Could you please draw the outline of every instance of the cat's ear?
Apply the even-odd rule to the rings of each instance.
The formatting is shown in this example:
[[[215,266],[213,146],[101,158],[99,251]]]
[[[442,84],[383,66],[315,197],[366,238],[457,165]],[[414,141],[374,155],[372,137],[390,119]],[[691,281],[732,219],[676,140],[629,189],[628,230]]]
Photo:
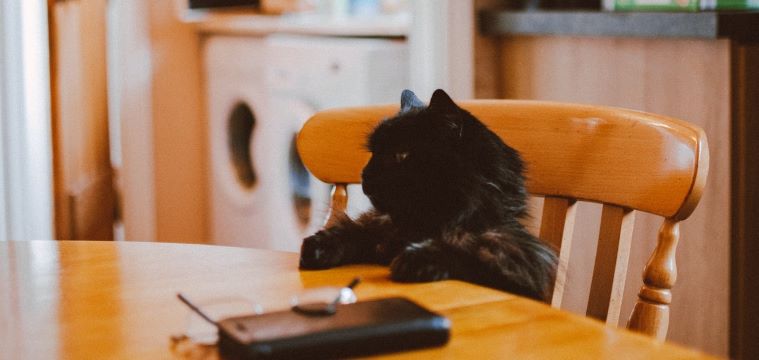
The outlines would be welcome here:
[[[445,91],[441,89],[436,89],[431,98],[429,108],[442,112],[456,112],[460,109]]]
[[[414,110],[419,110],[424,109],[426,105],[410,90],[407,89],[402,91],[401,98],[401,108],[399,114],[402,114]]]
[[[464,126],[462,122],[462,117],[457,115],[463,110],[450,98],[446,92],[441,89],[437,89],[433,94],[428,109],[429,109],[441,115],[440,117],[451,130],[450,134],[457,138],[462,138],[463,134]]]

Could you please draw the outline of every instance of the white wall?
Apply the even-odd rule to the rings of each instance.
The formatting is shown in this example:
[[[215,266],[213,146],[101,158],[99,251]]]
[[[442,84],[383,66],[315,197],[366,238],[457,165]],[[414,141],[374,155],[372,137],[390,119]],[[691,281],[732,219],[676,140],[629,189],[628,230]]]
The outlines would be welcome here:
[[[433,1],[415,0],[412,4],[413,19],[409,35],[411,88],[422,100],[427,101],[435,89],[442,88],[455,99],[466,99],[474,97],[474,7],[473,0],[437,0]]]
[[[111,124],[112,136],[121,138],[115,142],[121,146],[111,149],[121,152],[112,155],[112,162],[117,174],[117,186],[120,191],[125,240],[151,241],[156,239],[156,207],[153,130],[152,120],[152,70],[149,15],[149,4],[145,1],[123,0],[110,0],[109,4],[108,31],[108,45],[109,67],[108,71],[109,93],[109,119],[114,122]]]
[[[0,85],[0,117],[2,121],[0,128],[0,173],[0,201],[0,239],[24,240],[29,239],[53,239],[53,199],[50,106],[50,91],[47,10],[45,0],[5,0],[0,3]]]

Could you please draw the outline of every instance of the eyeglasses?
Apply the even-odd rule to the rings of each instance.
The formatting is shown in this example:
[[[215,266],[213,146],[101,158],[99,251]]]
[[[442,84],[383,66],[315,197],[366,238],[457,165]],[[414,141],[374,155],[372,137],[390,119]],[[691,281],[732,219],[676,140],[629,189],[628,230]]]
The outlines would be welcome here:
[[[191,310],[188,314],[184,334],[173,338],[175,343],[186,339],[198,345],[211,345],[216,343],[218,337],[217,332],[217,322],[225,318],[255,314],[259,315],[266,312],[263,305],[244,297],[223,297],[204,299],[194,303],[180,293],[176,296]],[[307,316],[330,316],[336,313],[339,304],[346,304],[355,303],[357,299],[353,289],[360,282],[360,278],[354,278],[349,284],[343,287],[321,287],[306,289],[292,296],[289,304],[291,310]],[[274,306],[269,311],[285,310],[286,308]]]
[[[307,293],[303,293],[300,298],[294,297],[291,301],[291,309],[296,312],[311,316],[327,316],[335,314],[337,309],[337,304],[347,304],[356,302],[356,297],[353,288],[360,282],[360,278],[354,278],[348,285],[339,289],[337,294],[331,291],[317,296],[316,292]]]

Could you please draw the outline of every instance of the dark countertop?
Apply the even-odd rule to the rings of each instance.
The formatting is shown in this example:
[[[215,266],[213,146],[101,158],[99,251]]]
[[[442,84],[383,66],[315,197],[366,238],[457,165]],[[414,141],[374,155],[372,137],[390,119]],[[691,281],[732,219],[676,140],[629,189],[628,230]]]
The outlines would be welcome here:
[[[729,12],[618,12],[588,11],[492,11],[484,10],[479,15],[480,31],[486,35],[502,36],[519,35],[563,35],[586,36],[645,37],[690,38],[713,39],[724,38],[746,42],[759,42],[759,11]]]

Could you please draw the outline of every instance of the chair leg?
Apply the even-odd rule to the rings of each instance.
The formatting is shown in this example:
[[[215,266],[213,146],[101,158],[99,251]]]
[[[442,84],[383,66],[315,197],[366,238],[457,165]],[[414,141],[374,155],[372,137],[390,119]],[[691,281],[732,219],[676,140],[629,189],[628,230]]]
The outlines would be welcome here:
[[[628,328],[637,331],[647,334],[661,340],[666,338],[669,320],[669,308],[672,298],[671,289],[676,280],[677,270],[675,256],[676,249],[679,238],[679,223],[671,219],[665,219],[659,231],[657,245],[645,268],[643,277],[644,283],[639,293],[639,297],[628,322]]]

